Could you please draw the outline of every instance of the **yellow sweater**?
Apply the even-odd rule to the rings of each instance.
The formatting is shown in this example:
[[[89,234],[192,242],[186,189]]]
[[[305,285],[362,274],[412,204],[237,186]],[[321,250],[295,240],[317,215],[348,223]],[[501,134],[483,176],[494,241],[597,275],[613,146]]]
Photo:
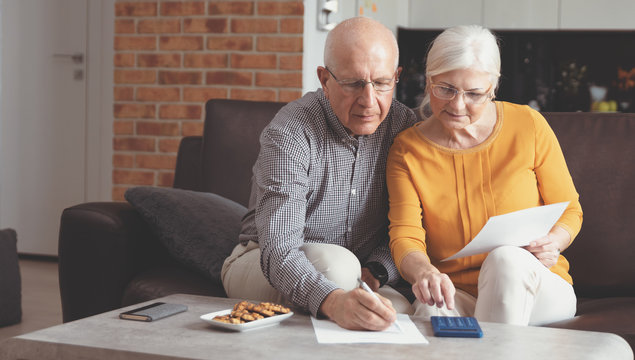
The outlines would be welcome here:
[[[455,286],[476,296],[479,270],[487,254],[481,254],[445,262],[439,262],[462,248],[474,238],[490,217],[540,205],[571,201],[557,224],[569,231],[572,241],[581,228],[582,211],[575,188],[556,137],[544,118],[530,107],[503,102],[496,102],[498,116],[494,131],[486,141],[473,148],[461,150],[447,148],[432,142],[421,133],[418,124],[398,135],[390,151],[387,166],[387,181],[389,193],[390,249],[399,270],[404,256],[417,250],[425,253],[436,268],[449,275]],[[568,261],[561,255],[557,263],[550,270],[572,284]]]

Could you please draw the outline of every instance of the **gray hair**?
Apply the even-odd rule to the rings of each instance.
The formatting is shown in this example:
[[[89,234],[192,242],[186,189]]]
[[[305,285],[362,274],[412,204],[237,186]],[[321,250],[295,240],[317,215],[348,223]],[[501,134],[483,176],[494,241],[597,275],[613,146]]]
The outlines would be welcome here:
[[[498,41],[491,31],[478,25],[464,25],[448,28],[435,38],[428,51],[426,59],[426,84],[430,82],[432,76],[460,69],[474,69],[488,73],[492,87],[492,96],[499,85],[501,62]],[[425,118],[429,117],[426,107],[429,103],[429,88],[427,84],[426,87],[426,95],[420,106],[421,115]]]

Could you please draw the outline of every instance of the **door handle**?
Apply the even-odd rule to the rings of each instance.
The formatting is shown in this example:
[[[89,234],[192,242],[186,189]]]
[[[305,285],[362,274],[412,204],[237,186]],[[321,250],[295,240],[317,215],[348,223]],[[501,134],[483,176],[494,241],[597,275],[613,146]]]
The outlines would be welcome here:
[[[334,21],[329,21],[329,15],[339,12],[338,11],[339,0],[319,0],[318,5],[318,25],[317,23],[318,30],[326,31],[330,31],[338,24]]]
[[[53,53],[53,57],[60,58],[70,58],[75,64],[79,64],[83,63],[84,59],[84,54],[80,53],[68,54],[55,53],[54,55]]]

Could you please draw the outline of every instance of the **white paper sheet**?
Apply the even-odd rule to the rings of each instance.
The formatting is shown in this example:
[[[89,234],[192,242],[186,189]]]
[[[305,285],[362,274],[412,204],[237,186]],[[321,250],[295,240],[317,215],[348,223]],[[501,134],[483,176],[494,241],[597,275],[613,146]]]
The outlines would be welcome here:
[[[531,208],[496,216],[491,217],[474,239],[458,252],[442,261],[446,261],[487,252],[504,245],[521,246],[526,246],[532,241],[547,235],[548,233],[562,215],[569,203],[569,201]]]
[[[311,318],[318,343],[324,344],[347,343],[379,343],[402,344],[428,344],[427,340],[420,332],[407,314],[397,314],[397,319],[393,325],[384,331],[353,331],[342,328],[334,322],[329,320],[319,320],[311,316]]]

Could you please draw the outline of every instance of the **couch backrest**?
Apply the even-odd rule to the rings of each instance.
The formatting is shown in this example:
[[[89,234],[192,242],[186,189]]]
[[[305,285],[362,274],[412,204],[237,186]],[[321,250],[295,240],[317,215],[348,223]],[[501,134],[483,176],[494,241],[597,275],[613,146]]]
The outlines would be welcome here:
[[[261,132],[285,103],[264,102],[222,99],[213,99],[206,102],[206,110],[201,160],[202,164],[202,179],[201,190],[221,195],[247,207],[251,189],[252,168],[259,152],[259,136]]]
[[[577,112],[575,113],[548,113],[544,114],[559,140],[580,199],[584,215],[582,229],[574,242],[563,254],[570,261],[575,290],[579,297],[635,296],[635,114],[587,113]]]
[[[576,240],[564,253],[571,265],[570,272],[574,280],[574,287],[579,297],[635,296],[635,114],[587,113],[578,112],[574,113],[543,113],[558,138],[580,197],[584,215],[583,226]],[[259,151],[259,134],[285,103],[214,99],[206,103],[206,115],[201,155],[202,169],[201,191],[213,192],[247,206],[251,187],[252,169]]]

